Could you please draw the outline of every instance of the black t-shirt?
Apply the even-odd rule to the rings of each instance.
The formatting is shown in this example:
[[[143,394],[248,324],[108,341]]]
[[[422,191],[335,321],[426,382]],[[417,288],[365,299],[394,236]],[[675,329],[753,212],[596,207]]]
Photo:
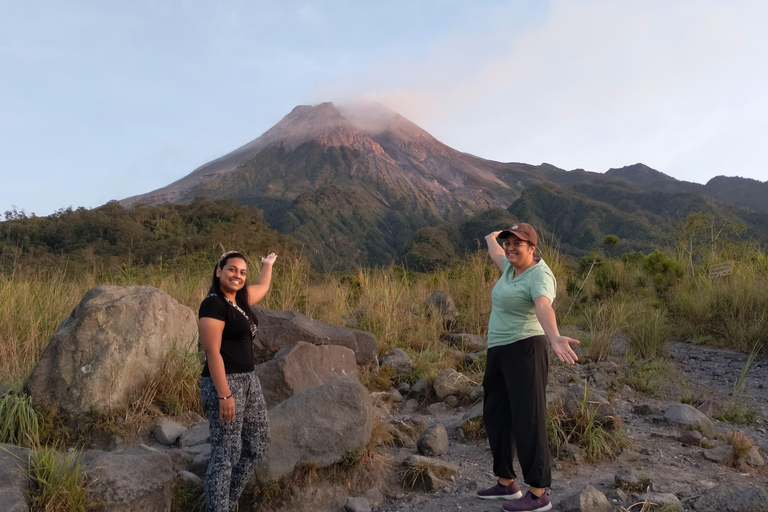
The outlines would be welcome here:
[[[254,371],[254,353],[249,321],[244,315],[219,295],[210,295],[202,301],[199,310],[199,318],[208,317],[225,321],[220,351],[224,364],[226,374],[244,373]],[[207,360],[204,365],[202,376],[210,377]]]

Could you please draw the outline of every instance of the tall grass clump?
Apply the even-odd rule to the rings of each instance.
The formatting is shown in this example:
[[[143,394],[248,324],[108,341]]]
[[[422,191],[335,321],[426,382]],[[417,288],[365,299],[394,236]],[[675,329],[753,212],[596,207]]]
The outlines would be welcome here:
[[[7,392],[0,400],[0,442],[29,447],[35,447],[39,442],[42,424],[42,417],[32,406],[31,397],[23,393]]]
[[[42,272],[27,274],[0,275],[0,382],[4,382],[19,385],[25,381],[61,320],[67,316],[93,283],[92,279],[74,281],[67,278],[65,269],[55,269],[49,272]]]
[[[631,308],[626,302],[613,300],[602,302],[583,308],[582,315],[584,323],[589,332],[589,336],[584,345],[585,356],[594,361],[602,361],[613,355],[612,345],[614,337],[625,328],[628,324],[631,313]]]
[[[584,450],[587,458],[592,461],[597,461],[615,456],[626,443],[624,436],[615,424],[612,429],[600,419],[598,413],[598,406],[589,400],[589,388],[585,387],[584,396],[580,407],[567,413],[560,397],[548,405],[547,420],[547,430],[551,450],[557,455],[561,455],[567,452],[569,444],[575,444]]]
[[[698,276],[690,281],[670,298],[670,307],[676,325],[682,334],[691,338],[746,352],[757,346],[760,353],[768,353],[768,346],[766,332],[768,332],[768,273],[760,263],[737,263],[736,270],[733,275],[712,279],[705,276]]]
[[[29,476],[31,487],[29,493],[31,502],[30,507],[30,512],[86,512],[90,506],[88,490],[82,466],[82,460],[77,452],[66,454],[60,453],[52,448],[40,448],[30,457],[29,466]]]
[[[649,359],[664,355],[664,345],[672,333],[668,319],[667,310],[659,308],[647,308],[639,304],[627,329],[630,353],[639,357]]]

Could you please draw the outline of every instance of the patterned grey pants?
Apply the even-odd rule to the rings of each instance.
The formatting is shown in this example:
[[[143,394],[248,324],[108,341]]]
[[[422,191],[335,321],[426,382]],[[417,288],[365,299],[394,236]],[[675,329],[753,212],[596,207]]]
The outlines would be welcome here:
[[[231,422],[222,421],[219,417],[219,402],[216,390],[210,377],[203,377],[201,381],[201,394],[203,406],[210,423],[211,458],[204,478],[204,488],[208,512],[233,512],[258,459],[265,453],[269,440],[269,429],[267,411],[259,380],[254,371],[249,373],[230,374],[226,376],[235,404],[235,416]]]

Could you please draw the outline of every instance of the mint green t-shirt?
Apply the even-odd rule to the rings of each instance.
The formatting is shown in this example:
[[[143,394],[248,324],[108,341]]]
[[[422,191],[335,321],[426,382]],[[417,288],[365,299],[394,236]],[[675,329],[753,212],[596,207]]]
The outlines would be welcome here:
[[[553,303],[556,293],[556,281],[552,272],[542,259],[513,279],[514,268],[505,258],[502,274],[492,291],[492,310],[489,321],[488,336],[488,348],[507,344],[534,336],[545,334],[535,314],[534,305],[534,299],[540,296],[545,296]]]

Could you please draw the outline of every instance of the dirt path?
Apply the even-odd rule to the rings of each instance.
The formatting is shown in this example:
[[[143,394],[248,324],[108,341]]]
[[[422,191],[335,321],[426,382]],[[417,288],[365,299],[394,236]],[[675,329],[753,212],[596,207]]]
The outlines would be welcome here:
[[[683,500],[718,484],[768,487],[768,470],[755,468],[739,471],[705,460],[702,448],[685,446],[678,441],[679,429],[659,420],[664,411],[678,400],[686,382],[690,393],[722,403],[728,399],[747,359],[746,354],[682,343],[669,345],[669,357],[681,371],[665,399],[636,393],[624,387],[613,401],[613,405],[623,420],[625,432],[632,442],[632,447],[615,460],[592,464],[577,464],[556,460],[553,466],[553,483],[549,494],[556,511],[562,499],[578,492],[588,483],[607,494],[613,489],[616,473],[622,469],[631,469],[650,480],[655,491],[673,493]],[[495,481],[491,471],[491,458],[487,443],[465,444],[451,439],[449,453],[442,458],[460,464],[460,475],[451,486],[432,493],[400,491],[378,509],[383,512],[414,510],[429,512],[460,510],[470,512],[499,511],[501,502],[479,500],[474,495],[476,488],[490,485]],[[746,404],[756,412],[756,426],[745,427],[716,422],[719,432],[724,433],[736,428],[748,435],[765,453],[768,448],[768,389],[768,360],[762,359],[753,362],[747,375],[744,393]],[[461,424],[465,410],[461,409],[442,415],[429,417],[429,421],[442,423],[450,433]],[[572,368],[554,367],[552,375],[557,379],[569,380],[571,373],[583,379],[590,371],[587,364]],[[642,415],[634,413],[635,405],[648,404],[654,413]],[[402,449],[392,456],[397,461],[416,451]],[[623,506],[628,507],[636,497],[631,496]]]

